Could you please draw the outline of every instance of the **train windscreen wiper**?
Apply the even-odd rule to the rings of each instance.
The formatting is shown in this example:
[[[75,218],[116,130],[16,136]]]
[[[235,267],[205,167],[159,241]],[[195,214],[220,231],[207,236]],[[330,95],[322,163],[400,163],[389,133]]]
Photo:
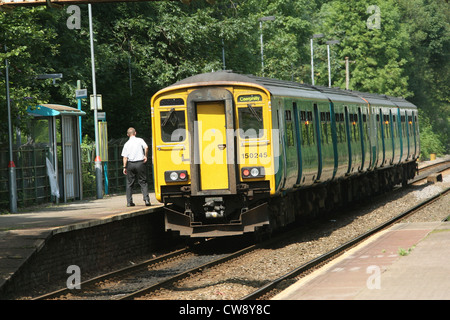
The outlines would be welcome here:
[[[251,104],[247,104],[247,108],[248,107],[250,111],[256,119],[260,122],[262,122],[263,121],[261,117],[258,114]]]
[[[166,126],[166,125],[173,114],[175,110],[174,108],[171,108],[167,117],[162,124],[162,127]]]

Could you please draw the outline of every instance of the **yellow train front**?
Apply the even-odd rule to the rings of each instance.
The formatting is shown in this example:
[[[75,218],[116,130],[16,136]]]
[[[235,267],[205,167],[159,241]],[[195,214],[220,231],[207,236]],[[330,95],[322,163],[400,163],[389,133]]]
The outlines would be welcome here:
[[[273,141],[272,123],[270,105],[270,93],[260,85],[248,82],[248,77],[221,72],[195,76],[179,82],[156,93],[152,99],[151,104],[153,135],[153,166],[156,198],[165,204],[165,218],[166,230],[180,231],[180,235],[194,237],[211,237],[241,234],[269,224],[268,199],[274,192]]]

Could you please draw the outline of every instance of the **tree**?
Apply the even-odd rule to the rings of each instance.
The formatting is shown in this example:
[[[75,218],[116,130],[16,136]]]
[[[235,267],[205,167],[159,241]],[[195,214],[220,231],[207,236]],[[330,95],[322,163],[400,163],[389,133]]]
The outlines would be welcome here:
[[[402,18],[407,28],[409,35],[412,56],[406,70],[409,77],[409,89],[413,94],[410,99],[414,103],[420,107],[421,117],[421,140],[425,158],[431,152],[440,154],[450,152],[450,20],[449,13],[450,7],[448,1],[438,0],[434,1],[418,0],[401,0],[400,3]]]
[[[332,72],[335,86],[345,87],[345,70],[343,62],[347,55],[351,61],[355,61],[351,68],[350,88],[361,91],[407,97],[412,94],[408,89],[408,78],[404,69],[411,56],[409,52],[408,34],[405,27],[401,22],[400,8],[395,0],[382,1],[376,6],[372,6],[373,2],[368,0],[360,0],[350,4],[346,1],[336,0],[324,4],[320,10],[316,33],[323,33],[326,40],[338,39],[341,43],[331,46],[332,58]],[[317,84],[328,85],[328,76],[326,58],[326,45],[319,45],[317,51],[318,62],[317,73]]]
[[[10,67],[9,71],[12,126],[22,128],[25,132],[27,128],[25,124],[27,119],[26,108],[31,105],[46,101],[50,96],[48,89],[51,80],[36,80],[36,75],[53,70],[49,67],[49,61],[55,56],[58,46],[51,42],[56,36],[52,29],[47,30],[43,28],[50,13],[43,8],[19,8],[11,12],[0,12],[0,48],[0,59],[2,63],[0,67],[1,76],[0,81],[0,87],[6,88],[5,58],[9,60]],[[8,129],[7,112],[1,112],[0,117],[0,147],[5,147],[8,140]],[[6,90],[0,90],[0,104],[6,109]]]

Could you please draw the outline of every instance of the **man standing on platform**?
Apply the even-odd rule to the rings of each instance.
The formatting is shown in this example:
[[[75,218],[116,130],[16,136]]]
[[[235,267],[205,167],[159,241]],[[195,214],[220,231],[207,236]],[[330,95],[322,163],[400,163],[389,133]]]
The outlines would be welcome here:
[[[128,207],[135,206],[132,199],[132,189],[137,178],[140,185],[144,201],[146,206],[151,206],[148,191],[147,177],[146,170],[146,166],[148,151],[148,146],[142,138],[136,137],[136,130],[131,127],[126,131],[129,139],[125,144],[122,151],[123,163],[123,173],[127,176],[126,195]]]

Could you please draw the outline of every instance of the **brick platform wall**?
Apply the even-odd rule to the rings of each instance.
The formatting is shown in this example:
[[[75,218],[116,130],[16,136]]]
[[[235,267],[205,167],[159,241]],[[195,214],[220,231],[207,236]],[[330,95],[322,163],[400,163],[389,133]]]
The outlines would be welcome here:
[[[156,252],[171,243],[174,243],[180,239],[164,231],[164,216],[162,211],[131,217],[86,228],[54,234],[47,239],[45,245],[28,259],[2,288],[1,296],[11,299],[30,296],[32,292],[49,288],[53,290],[66,287],[66,282],[71,273],[67,273],[68,266],[77,265],[81,270],[81,282],[96,275],[103,270],[108,270],[115,265],[132,261],[135,257]]]

